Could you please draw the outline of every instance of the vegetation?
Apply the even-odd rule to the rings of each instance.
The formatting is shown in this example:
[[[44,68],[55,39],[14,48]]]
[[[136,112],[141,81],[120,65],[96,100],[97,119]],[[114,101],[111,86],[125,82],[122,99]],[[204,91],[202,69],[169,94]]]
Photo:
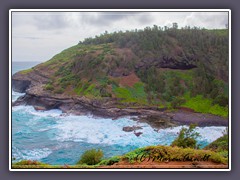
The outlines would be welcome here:
[[[29,69],[20,71],[21,74],[25,74],[29,73],[33,71],[33,68],[31,68]]]
[[[221,106],[218,104],[214,104],[212,99],[208,98],[204,98],[202,95],[198,95],[194,97],[188,96],[190,95],[185,95],[185,103],[182,104],[183,107],[187,107],[192,109],[197,112],[206,113],[214,114],[217,115],[225,117],[229,116],[228,115],[228,109],[227,105],[226,107]]]
[[[122,31],[110,33],[106,32],[93,38],[88,38],[76,45],[67,49],[56,55],[50,60],[36,67],[36,70],[52,71],[50,79],[51,83],[45,84],[45,89],[57,94],[68,94],[98,99],[107,98],[117,98],[117,104],[120,106],[126,106],[130,104],[160,107],[164,107],[176,109],[182,107],[187,107],[192,109],[197,112],[205,113],[209,113],[225,117],[228,117],[228,75],[229,71],[228,56],[228,29],[214,30],[201,29],[194,27],[186,27],[179,29],[175,23],[172,28],[162,27],[155,25],[152,27],[147,27],[141,30],[136,29],[131,31],[122,32]],[[139,80],[135,81],[132,80],[130,74],[134,74]],[[22,72],[27,74],[32,69]],[[121,83],[124,79],[127,83]]]
[[[121,159],[121,157],[119,156],[115,156],[113,157],[112,157],[108,159],[103,160],[99,163],[98,164],[99,166],[104,165],[112,165],[119,162]]]
[[[143,148],[137,149],[123,156],[122,158],[129,161],[131,163],[144,161],[142,160],[151,160],[163,162],[166,161],[202,161],[207,160],[203,158],[209,157],[209,159],[208,160],[213,162],[226,164],[227,162],[227,158],[225,158],[219,154],[215,153],[211,151],[203,150],[198,150],[190,148],[185,148],[166,146],[151,146]]]
[[[77,164],[81,164],[94,165],[98,164],[101,160],[103,156],[103,152],[100,150],[90,149],[92,150],[88,150],[84,152]]]
[[[53,89],[54,91],[54,88],[52,84],[46,84],[44,87],[44,89],[52,91]]]
[[[146,104],[147,102],[147,95],[144,90],[144,84],[142,83],[135,83],[133,87],[119,87],[113,86],[113,91],[118,98],[122,99],[122,102],[136,102],[140,104]]]
[[[199,148],[197,144],[197,140],[196,140],[200,135],[199,133],[195,132],[196,125],[195,124],[191,124],[188,128],[184,128],[184,127],[180,130],[179,135],[172,143],[171,146],[176,146],[184,148],[190,148],[197,149]]]
[[[12,167],[15,168],[97,168],[101,166],[107,166],[112,165],[121,161],[126,161],[130,163],[134,163],[136,162],[140,163],[144,161],[166,162],[167,161],[176,161],[180,162],[187,161],[193,162],[198,161],[209,161],[223,164],[227,164],[228,160],[228,157],[226,157],[222,154],[209,150],[203,150],[188,148],[183,148],[175,146],[176,147],[168,146],[163,146],[150,146],[142,148],[137,149],[126,154],[122,156],[116,156],[96,162],[92,163],[92,160],[90,164],[94,164],[95,165],[81,164],[77,163],[77,165],[62,165],[64,166],[56,165],[50,165],[35,161],[21,161],[17,163],[13,163]]]
[[[225,157],[228,157],[229,145],[229,140],[228,140],[229,138],[227,130],[228,131],[227,129],[226,132],[223,133],[223,136],[214,141],[204,148],[204,149],[213,151],[218,153]]]

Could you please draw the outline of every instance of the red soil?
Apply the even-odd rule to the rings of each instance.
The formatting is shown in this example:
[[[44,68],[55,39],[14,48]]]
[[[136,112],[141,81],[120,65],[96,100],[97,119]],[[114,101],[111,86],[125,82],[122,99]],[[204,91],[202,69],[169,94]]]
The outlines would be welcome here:
[[[110,166],[102,166],[99,168],[119,168],[123,169],[130,168],[147,168],[154,169],[173,168],[212,168],[217,169],[228,168],[228,165],[220,164],[208,161],[191,162],[191,161],[180,162],[176,161],[166,162],[158,162],[146,161],[139,163],[140,162],[136,162],[132,164],[128,162],[124,161],[123,161],[114,164]]]
[[[121,77],[121,78],[119,82],[122,86],[127,86],[131,87],[136,83],[140,81],[138,77],[137,77],[135,73],[131,73],[130,75]]]

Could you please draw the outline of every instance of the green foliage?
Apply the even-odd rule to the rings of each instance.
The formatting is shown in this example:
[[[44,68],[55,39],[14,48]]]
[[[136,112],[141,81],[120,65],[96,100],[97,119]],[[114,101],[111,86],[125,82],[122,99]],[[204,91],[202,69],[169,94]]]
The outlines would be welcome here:
[[[101,90],[97,88],[95,84],[92,84],[88,82],[80,82],[76,88],[75,87],[75,91],[78,95],[82,95],[90,97],[94,97],[96,98],[101,96],[102,95],[100,91]]]
[[[54,90],[54,88],[52,84],[49,83],[45,85],[44,88],[45,89],[50,91]]]
[[[103,156],[103,152],[100,150],[90,149],[92,150],[89,150],[85,151],[81,157],[81,158],[77,163],[77,164],[81,164],[94,165],[98,164],[101,160]]]
[[[144,148],[139,148],[137,149],[126,154],[125,154],[123,159],[126,159],[131,163],[137,162],[135,161],[138,160],[138,157],[144,154],[148,154],[148,150],[147,150]]]
[[[54,90],[54,93],[58,94],[62,94],[64,92],[64,88],[60,87],[60,88]]]
[[[197,141],[196,139],[200,136],[200,134],[196,132],[195,131],[196,125],[192,124],[188,127],[190,128],[185,128],[183,127],[180,132],[178,137],[172,142],[171,146],[176,146],[184,148],[190,147],[188,148],[194,148],[194,149],[198,148]]]
[[[221,153],[224,156],[226,156],[226,153],[228,156],[229,144],[228,146],[229,142],[228,140],[229,138],[228,134],[227,132],[223,134],[223,136],[214,141],[204,148],[204,149],[209,150],[210,150]]]
[[[126,160],[131,163],[139,162],[139,163],[145,160],[150,161],[162,162],[169,161],[176,161],[180,162],[187,161],[209,161],[217,163],[228,164],[228,152],[226,151],[222,151],[223,149],[225,150],[226,146],[219,152],[215,152],[210,150],[203,150],[188,148],[183,148],[175,146],[174,147],[170,146],[164,146],[160,145],[158,146],[150,146],[136,149],[122,156],[115,156],[101,161],[103,154],[100,150],[90,150],[85,152],[82,156],[80,161],[75,165],[66,165],[62,166],[58,165],[50,165],[43,163],[35,161],[28,160],[24,160],[16,163],[13,163],[12,168],[53,168],[96,168],[108,165],[112,165],[118,162]],[[226,138],[224,137],[221,141]],[[216,140],[219,141],[221,140]]]
[[[33,160],[35,161],[29,160],[24,160],[14,163],[14,165],[47,165],[45,164],[40,162]]]
[[[33,68],[31,68],[29,69],[20,71],[19,73],[22,74],[27,74],[33,71]]]
[[[148,160],[161,161],[197,161],[208,160],[213,162],[227,164],[227,158],[217,153],[207,150],[203,150],[188,148],[183,148],[175,146],[176,147],[166,146],[149,146],[144,148],[140,148],[126,154],[121,158],[126,159],[131,163],[144,161],[144,159],[148,161]],[[205,160],[206,156],[209,156],[209,158]]]
[[[100,165],[112,165],[120,161],[121,159],[121,157],[119,156],[116,156],[112,157],[108,159],[103,160],[99,163],[97,164]]]
[[[205,98],[201,95],[198,95],[194,97],[190,97],[190,95],[189,94],[185,94],[185,96],[186,102],[181,106],[186,107],[187,107],[192,109],[197,112],[204,113],[208,113],[225,117],[229,116],[228,115],[228,107],[224,107],[220,106],[217,104],[213,105],[213,100],[209,99],[210,98]]]
[[[144,89],[144,84],[139,82],[137,83],[135,83],[133,87],[118,87],[113,85],[113,91],[115,94],[117,98],[121,98],[122,100],[122,102],[136,102],[140,104],[144,104],[147,103],[147,95]]]
[[[171,102],[171,106],[174,110],[175,109],[187,101],[182,97],[178,97],[174,98]]]

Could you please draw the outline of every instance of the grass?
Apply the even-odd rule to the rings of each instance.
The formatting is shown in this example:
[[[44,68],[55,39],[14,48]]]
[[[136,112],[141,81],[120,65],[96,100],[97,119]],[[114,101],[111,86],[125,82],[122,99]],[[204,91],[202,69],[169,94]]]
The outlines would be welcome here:
[[[213,100],[209,99],[210,98],[205,98],[201,95],[198,95],[194,97],[190,97],[190,95],[189,94],[185,94],[186,103],[182,104],[183,107],[187,107],[192,109],[197,112],[204,113],[208,113],[224,117],[228,117],[228,109],[227,107],[223,107],[218,105],[217,104],[213,105]]]
[[[136,83],[135,83],[133,87],[121,87],[113,86],[113,92],[116,96],[118,98],[122,99],[122,102],[135,102],[141,104],[146,104],[147,102],[147,95],[144,89],[144,84],[140,82]]]
[[[33,71],[33,68],[31,68],[29,69],[23,70],[18,73],[22,74],[27,74]]]

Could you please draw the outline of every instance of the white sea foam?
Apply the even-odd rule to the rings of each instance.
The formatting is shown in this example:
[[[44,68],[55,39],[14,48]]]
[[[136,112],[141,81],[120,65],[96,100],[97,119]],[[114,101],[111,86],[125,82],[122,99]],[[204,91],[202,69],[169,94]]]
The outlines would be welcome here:
[[[55,117],[62,118],[61,113],[62,115],[62,111],[58,109],[54,109],[45,111],[36,111],[33,106],[26,106],[23,105],[19,106],[15,106],[11,109],[14,111],[18,111],[28,113],[37,117]]]
[[[16,101],[19,97],[24,95],[26,93],[20,93],[13,91],[12,92],[12,102]]]
[[[14,147],[13,148],[13,157],[17,158],[15,159],[20,159],[35,160],[39,160],[48,156],[53,152],[50,149],[46,148],[33,149],[27,150],[19,150],[18,148]]]
[[[127,145],[138,146],[138,147],[157,144],[169,145],[178,135],[179,132],[183,126],[176,127],[172,128],[163,129],[156,131],[147,124],[145,123],[140,123],[131,120],[127,117],[118,119],[119,120],[103,119],[99,118],[95,120],[93,117],[85,116],[68,116],[63,119],[59,119],[56,123],[53,128],[55,128],[57,133],[54,139],[62,142],[67,141],[81,142],[82,141],[95,144],[110,144],[108,145],[118,144],[123,146]],[[225,127],[216,127],[199,127],[195,130],[201,134],[200,141],[205,141],[209,143],[222,136],[222,132],[224,131]],[[144,133],[138,137],[132,132],[125,132],[121,129],[125,126],[138,126],[143,127],[135,132],[140,132]]]
[[[73,142],[85,142],[93,144],[106,144],[110,145],[131,146],[141,147],[149,145],[155,145],[159,144],[166,145],[170,145],[173,140],[178,136],[178,134],[183,126],[174,127],[174,128],[161,129],[157,131],[153,129],[150,125],[131,120],[130,117],[125,117],[114,120],[107,118],[95,118],[91,116],[76,116],[72,115],[66,116],[62,116],[62,110],[37,111],[31,106],[16,106],[18,107],[13,107],[13,111],[18,111],[22,113],[24,112],[33,116],[25,122],[27,126],[32,127],[39,132],[42,132],[50,130],[54,130],[54,133],[51,133],[51,140],[56,140],[60,142],[72,141]],[[196,131],[200,133],[201,137],[197,140],[202,141],[209,143],[213,141],[222,136],[222,133],[225,129],[225,127],[217,127],[214,126],[210,127],[197,127]],[[138,137],[132,132],[124,132],[122,128],[126,126],[139,126],[143,128],[135,131],[140,132],[144,133]]]

